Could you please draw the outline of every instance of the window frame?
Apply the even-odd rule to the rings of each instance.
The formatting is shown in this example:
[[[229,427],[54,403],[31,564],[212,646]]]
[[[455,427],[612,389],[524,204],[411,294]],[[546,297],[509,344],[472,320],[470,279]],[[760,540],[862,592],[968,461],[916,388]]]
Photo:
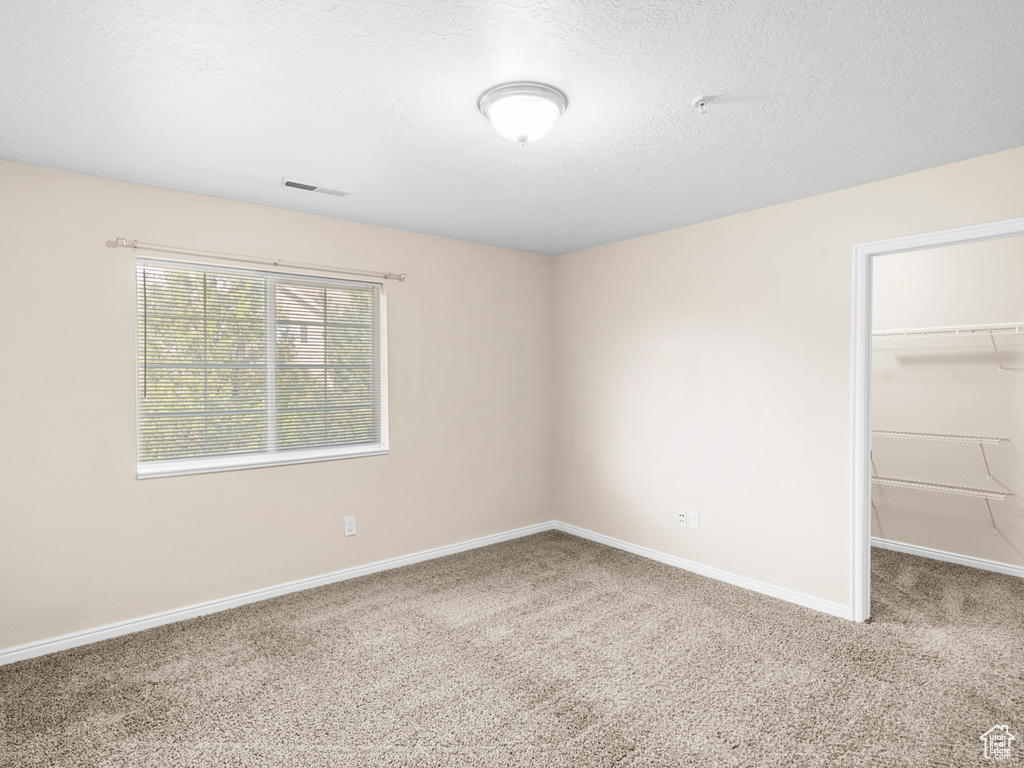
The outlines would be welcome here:
[[[269,279],[268,288],[276,287],[276,281],[317,285],[344,284],[372,285],[377,287],[378,299],[377,337],[378,387],[374,397],[379,398],[379,423],[380,441],[374,442],[322,447],[300,448],[142,462],[140,458],[140,414],[141,396],[138,367],[140,338],[138,309],[139,303],[137,281],[134,295],[135,311],[135,347],[134,364],[136,417],[135,422],[136,448],[135,453],[136,479],[147,479],[327,461],[367,456],[384,455],[390,453],[388,408],[387,297],[383,280],[360,280],[330,277],[299,272],[239,268],[201,261],[137,257],[134,261],[134,268],[149,265],[183,269],[196,269],[256,275]]]

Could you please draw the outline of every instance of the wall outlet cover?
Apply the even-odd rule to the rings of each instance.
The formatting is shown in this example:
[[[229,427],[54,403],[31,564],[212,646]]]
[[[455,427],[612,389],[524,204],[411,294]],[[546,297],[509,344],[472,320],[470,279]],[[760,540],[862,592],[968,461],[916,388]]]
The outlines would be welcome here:
[[[695,529],[699,529],[699,513],[695,512],[691,512],[689,516],[689,527]]]
[[[684,510],[677,510],[677,521],[678,525],[683,526],[687,526],[686,513]]]
[[[349,516],[344,519],[345,529],[345,536],[351,536],[356,534],[355,517],[353,516]]]

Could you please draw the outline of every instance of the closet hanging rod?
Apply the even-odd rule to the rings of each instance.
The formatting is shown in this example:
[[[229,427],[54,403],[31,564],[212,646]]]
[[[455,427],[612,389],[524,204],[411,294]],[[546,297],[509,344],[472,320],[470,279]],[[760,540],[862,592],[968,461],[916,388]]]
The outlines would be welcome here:
[[[146,243],[119,237],[113,241],[115,247],[131,248],[135,251],[142,250],[232,261],[247,263],[289,267],[358,276],[372,277],[402,281],[406,279],[407,273],[381,272],[337,267],[326,265],[285,260],[255,257],[236,254],[207,251]]]
[[[977,497],[988,499],[1005,500],[1007,496],[1013,496],[1013,491],[982,489],[902,479],[875,476],[871,478],[872,482],[885,485],[940,492],[958,495]]]
[[[873,332],[872,337],[876,339],[883,338],[908,338],[938,336],[936,337],[963,337],[982,336],[994,334],[1017,334],[1024,333],[1024,322],[977,325],[953,326],[883,330]]]
[[[975,444],[981,443],[993,445],[1010,442],[1010,438],[996,437],[959,435],[955,434],[923,433],[899,431],[872,430],[872,436],[951,442],[959,442]]]

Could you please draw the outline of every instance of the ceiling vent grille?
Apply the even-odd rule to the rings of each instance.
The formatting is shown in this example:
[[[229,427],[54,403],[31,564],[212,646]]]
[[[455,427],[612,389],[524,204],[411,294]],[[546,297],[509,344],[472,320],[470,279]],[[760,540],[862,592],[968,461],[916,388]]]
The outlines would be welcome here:
[[[311,192],[315,192],[340,197],[344,197],[350,193],[340,190],[331,188],[321,185],[284,178],[281,182],[283,186]]]

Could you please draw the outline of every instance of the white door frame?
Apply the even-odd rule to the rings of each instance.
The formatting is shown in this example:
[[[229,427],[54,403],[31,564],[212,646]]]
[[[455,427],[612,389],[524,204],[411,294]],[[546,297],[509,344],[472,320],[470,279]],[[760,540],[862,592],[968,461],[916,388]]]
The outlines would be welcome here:
[[[871,412],[872,259],[877,256],[974,242],[1024,234],[1024,217],[860,244],[853,247],[854,280],[852,332],[852,475],[850,605],[852,619],[859,622],[866,621],[870,615],[870,558],[871,498],[870,449]]]

